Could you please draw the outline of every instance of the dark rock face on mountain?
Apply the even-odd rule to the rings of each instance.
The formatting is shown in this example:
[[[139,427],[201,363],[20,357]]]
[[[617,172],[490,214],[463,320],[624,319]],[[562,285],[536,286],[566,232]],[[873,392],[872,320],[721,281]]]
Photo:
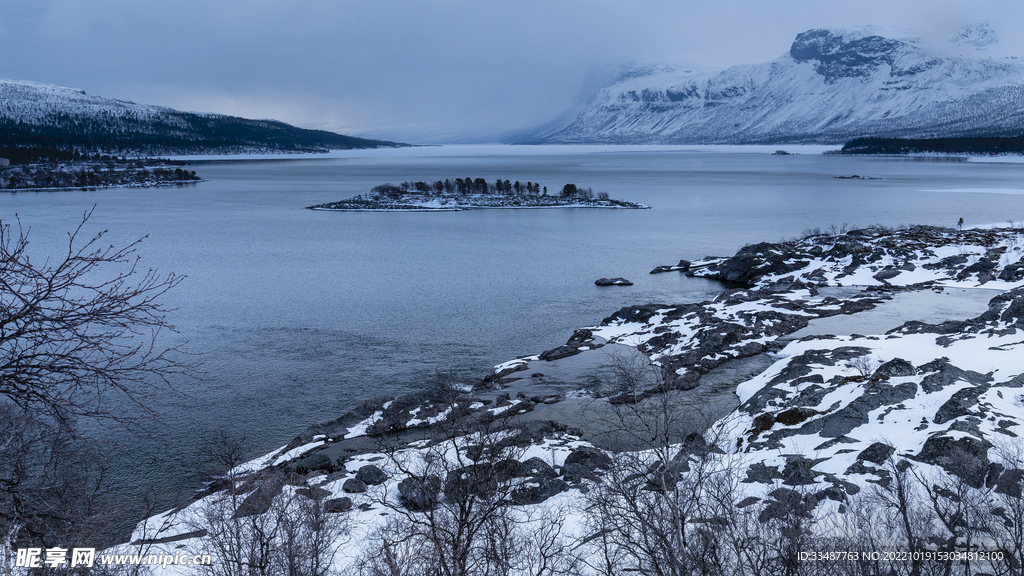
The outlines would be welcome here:
[[[909,48],[904,42],[873,35],[849,40],[843,36],[827,29],[817,29],[798,34],[790,50],[790,56],[797,62],[813,61],[815,72],[825,77],[826,81],[833,82],[837,79],[870,76],[881,65],[892,65],[899,50]]]
[[[995,59],[982,52],[964,56],[962,47],[954,56],[920,47],[916,38],[892,37],[866,30],[816,29],[798,34],[787,53],[776,60],[718,70],[690,64],[633,66],[622,71],[613,85],[606,86],[550,124],[519,134],[515,142],[566,143],[674,144],[693,143],[839,143],[863,136],[916,138],[987,135],[1018,135],[1024,126],[1024,113],[1018,104],[1024,96],[1024,63],[1014,58]]]

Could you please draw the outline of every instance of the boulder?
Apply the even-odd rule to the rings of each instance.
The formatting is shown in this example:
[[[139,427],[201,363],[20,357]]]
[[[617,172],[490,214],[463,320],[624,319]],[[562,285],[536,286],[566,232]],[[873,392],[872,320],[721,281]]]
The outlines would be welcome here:
[[[339,498],[332,498],[325,501],[325,510],[329,513],[340,513],[350,511],[353,507],[353,503],[351,499],[347,497],[341,497]]]
[[[331,492],[322,488],[313,486],[315,487],[300,488],[296,490],[296,494],[314,500],[321,500],[331,495]]]
[[[354,478],[350,478],[344,482],[342,488],[345,492],[350,493],[361,493],[366,492],[367,488],[366,483]]]
[[[949,473],[961,478],[971,486],[978,489],[983,485],[989,466],[987,451],[990,446],[989,442],[969,436],[962,437],[955,440],[949,436],[935,435],[928,438],[916,459],[923,462],[940,466]]]
[[[448,472],[445,478],[444,487],[444,493],[451,500],[462,500],[469,496],[489,497],[497,491],[499,486],[515,476],[518,471],[519,463],[514,460],[502,460],[497,462],[485,462],[471,465]]]
[[[262,514],[269,510],[274,498],[281,493],[285,482],[285,478],[283,474],[277,474],[266,479],[251,493],[245,498],[235,511],[231,519],[237,519]]]
[[[1023,260],[1007,265],[1000,273],[998,277],[1001,280],[1009,282],[1016,282],[1024,279],[1024,260]]]
[[[596,479],[595,470],[600,469],[610,469],[612,465],[611,459],[599,449],[585,446],[574,449],[567,457],[562,467],[562,474],[566,481],[573,482],[578,482],[585,478]]]
[[[378,485],[387,480],[388,475],[375,465],[366,465],[359,468],[355,476],[355,479],[368,485]]]
[[[875,442],[862,451],[857,457],[858,460],[870,462],[881,465],[895,452],[895,448],[887,444],[880,442]]]
[[[517,467],[516,476],[521,477],[548,477],[553,478],[557,476],[553,467],[539,457],[532,457],[520,463]]]
[[[557,494],[561,493],[569,488],[565,481],[555,477],[539,476],[530,479],[520,486],[514,489],[511,493],[511,499],[513,503],[519,505],[534,504],[538,504]]]
[[[321,453],[317,453],[303,458],[295,462],[294,467],[294,471],[299,474],[306,474],[313,471],[323,471],[330,472],[334,471],[334,465],[329,457]]]
[[[432,508],[437,504],[442,485],[440,477],[429,475],[424,478],[409,477],[399,483],[398,488],[402,504],[411,511],[424,511]]]
[[[982,385],[963,389],[956,392],[936,411],[933,422],[937,424],[943,424],[954,419],[968,414],[971,408],[977,405],[979,396],[986,392],[990,387],[986,385]]]
[[[872,377],[877,379],[882,378],[915,376],[916,372],[914,366],[909,362],[901,358],[895,358],[880,365],[875,371]]]

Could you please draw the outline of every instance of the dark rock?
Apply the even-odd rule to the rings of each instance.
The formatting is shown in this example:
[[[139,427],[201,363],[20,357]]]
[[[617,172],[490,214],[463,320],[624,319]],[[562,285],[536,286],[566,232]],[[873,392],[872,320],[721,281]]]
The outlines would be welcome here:
[[[760,522],[764,523],[774,519],[784,519],[790,516],[808,518],[812,517],[813,510],[817,504],[817,498],[811,494],[803,495],[796,490],[782,488],[772,491],[769,495],[772,499],[767,501],[759,516]]]
[[[515,475],[519,477],[548,477],[555,478],[557,475],[553,467],[543,460],[538,457],[532,457],[518,464]]]
[[[979,281],[982,274],[992,277],[991,272],[997,267],[996,263],[986,259],[982,259],[971,265],[966,267],[959,272],[956,277],[959,280],[963,280],[972,275],[973,274],[979,274]]]
[[[760,432],[769,430],[776,422],[775,416],[770,413],[762,413],[754,418],[753,424],[754,426],[754,430]]]
[[[750,496],[745,498],[736,504],[736,508],[744,508],[749,506],[755,504],[761,500],[761,499],[757,497]]]
[[[782,411],[775,415],[775,420],[783,425],[790,426],[798,424],[819,413],[815,410],[807,407],[797,406]]]
[[[469,496],[489,497],[495,493],[501,484],[516,476],[520,463],[514,460],[507,459],[494,462],[484,462],[471,465],[448,472],[445,479],[444,488],[445,496],[454,501],[463,501]]]
[[[1024,470],[1016,469],[1011,469],[1001,473],[995,483],[996,485],[995,492],[1007,495],[1014,498],[1021,498],[1022,495],[1021,486],[1024,479]]]
[[[347,497],[342,497],[338,498],[334,498],[330,499],[325,502],[325,511],[329,513],[340,513],[350,511],[353,507],[353,503],[351,499]]]
[[[552,361],[576,355],[580,353],[578,346],[563,345],[556,348],[542,352],[539,356],[539,360],[548,361]]]
[[[1005,467],[999,463],[994,462],[990,463],[986,473],[985,484],[984,484],[986,488],[991,488],[996,485],[1001,474],[1005,471]]]
[[[990,387],[986,385],[962,389],[953,394],[936,412],[933,422],[937,424],[942,424],[969,413],[970,408],[977,404],[979,396],[986,392]]]
[[[919,366],[918,373],[927,374],[921,381],[921,387],[925,392],[932,393],[942,390],[946,386],[950,385],[962,380],[975,385],[984,385],[992,381],[992,376],[970,371],[965,371],[951,364],[948,358],[944,357]]]
[[[960,254],[946,257],[935,263],[924,264],[923,267],[927,269],[954,269],[968,262],[968,256]]]
[[[870,381],[864,385],[864,392],[843,408],[811,422],[806,425],[805,433],[813,433],[814,428],[818,428],[820,435],[826,438],[841,436],[847,434],[859,426],[869,423],[869,412],[885,405],[895,405],[914,397],[917,391],[917,386],[912,383],[905,383],[894,386],[882,381]]]
[[[285,476],[282,474],[277,474],[268,478],[243,500],[234,513],[231,519],[237,519],[262,514],[269,510],[274,498],[281,492],[285,483]]]
[[[299,474],[306,474],[312,471],[323,471],[330,472],[334,471],[334,465],[330,458],[326,455],[321,453],[317,453],[303,458],[294,463],[294,471]]]
[[[632,286],[633,283],[621,277],[614,278],[601,278],[595,281],[595,285],[600,286]]]
[[[651,274],[655,274],[673,271],[687,272],[690,267],[690,262],[682,258],[676,266],[662,265],[658,266],[649,273]]]
[[[368,485],[377,485],[381,484],[388,479],[388,475],[375,465],[366,465],[359,468],[354,478]]]
[[[703,435],[698,432],[692,432],[686,436],[680,446],[679,451],[673,459],[688,457],[690,455],[695,455],[699,457],[705,456],[711,452],[722,452],[715,446],[709,445]]]
[[[331,492],[325,489],[318,487],[308,487],[304,488],[300,488],[296,490],[296,494],[314,500],[321,500],[331,495]]]
[[[875,442],[862,451],[857,457],[857,459],[867,461],[881,465],[895,452],[895,448],[887,444],[880,442]]]
[[[902,270],[894,268],[887,267],[874,275],[873,278],[883,282],[887,280],[895,277],[902,273]]]
[[[1024,260],[1023,260],[1007,265],[1000,273],[998,277],[1001,280],[1009,282],[1016,282],[1024,279]]]
[[[678,455],[667,463],[663,462],[653,464],[647,472],[647,478],[651,487],[658,489],[674,489],[681,478],[681,475],[690,470],[688,457],[679,458]]]
[[[877,368],[872,376],[874,378],[906,377],[916,375],[916,371],[913,365],[909,362],[901,358],[895,358],[882,364]]]
[[[987,455],[987,451],[990,445],[987,441],[968,436],[963,437],[955,440],[949,436],[935,435],[928,438],[916,459],[923,462],[940,466],[949,473],[961,478],[971,486],[978,489],[982,486],[988,470],[989,462]]]
[[[770,467],[761,462],[756,462],[747,467],[747,475],[743,481],[745,483],[752,483],[773,484],[774,480],[783,478],[783,476],[776,467]]]
[[[585,478],[596,479],[595,470],[600,469],[609,470],[612,465],[612,460],[603,452],[596,448],[584,446],[574,449],[566,458],[562,468],[562,474],[566,481],[577,482]]]
[[[790,486],[805,485],[814,483],[814,478],[822,473],[816,472],[812,469],[815,464],[823,460],[812,460],[802,456],[796,456],[794,457],[787,457],[787,461],[782,471],[783,484]]]
[[[631,306],[622,308],[602,321],[602,325],[607,325],[617,321],[645,323],[659,311],[669,306],[654,304],[648,304],[641,306]]]
[[[522,485],[512,490],[510,497],[513,503],[519,505],[538,504],[557,494],[569,489],[568,483],[556,477],[540,476],[532,478]]]
[[[403,480],[398,484],[398,488],[403,506],[412,511],[423,511],[431,509],[437,504],[442,485],[440,478],[430,475],[424,478],[409,477]]]
[[[741,248],[733,257],[729,258],[718,264],[716,270],[709,276],[727,281],[752,286],[762,277],[768,275],[780,275],[802,269],[809,264],[809,260],[799,260],[808,256],[791,245],[785,244],[759,243]]]
[[[879,301],[872,299],[861,299],[859,300],[850,300],[843,303],[840,308],[840,313],[842,314],[849,315],[873,309]]]
[[[815,497],[818,501],[822,501],[826,499],[830,499],[839,502],[844,502],[846,499],[846,495],[841,489],[836,486],[831,486],[815,493]]]
[[[367,488],[366,483],[354,478],[350,478],[344,482],[342,488],[344,492],[351,493],[361,493],[366,492]]]

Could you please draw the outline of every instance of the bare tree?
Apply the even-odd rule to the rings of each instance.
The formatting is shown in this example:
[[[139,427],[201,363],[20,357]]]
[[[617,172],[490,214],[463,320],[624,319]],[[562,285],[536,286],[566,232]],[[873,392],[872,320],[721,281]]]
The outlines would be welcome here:
[[[175,347],[160,347],[159,333],[173,329],[159,300],[182,280],[181,275],[161,275],[140,265],[136,250],[142,239],[121,248],[104,244],[105,230],[83,240],[83,230],[92,212],[86,212],[75,230],[69,233],[66,250],[40,263],[30,257],[28,231],[18,222],[16,231],[10,223],[0,222],[0,394],[24,410],[44,414],[63,424],[73,425],[75,416],[105,417],[127,422],[128,416],[111,410],[110,396],[119,396],[145,408],[142,398],[157,385],[170,385],[170,375],[190,372],[190,367],[182,363]]]
[[[92,445],[79,443],[69,430],[20,409],[8,402],[0,402],[0,532],[3,538],[3,553],[8,554],[16,548],[35,546],[52,546],[112,544],[117,522],[121,517],[110,503],[103,490],[105,470],[101,456]]]
[[[83,544],[91,546],[113,544],[126,507],[116,505],[105,492],[105,469],[102,456],[94,444],[79,437],[77,426],[80,417],[135,424],[137,420],[116,407],[133,403],[152,414],[142,400],[176,374],[192,374],[194,366],[182,361],[175,347],[161,347],[160,332],[173,329],[159,300],[182,280],[181,276],[159,274],[140,265],[136,251],[141,239],[122,248],[104,244],[105,231],[82,238],[91,213],[86,211],[76,228],[68,234],[66,248],[54,255],[31,254],[28,231],[20,223],[0,222],[0,525],[5,553],[16,547]]]
[[[519,460],[524,453],[522,431],[511,421],[483,412],[470,412],[465,409],[471,402],[465,396],[453,399],[446,418],[435,423],[429,437],[414,449],[409,449],[396,437],[383,436],[381,450],[386,455],[389,471],[403,479],[397,483],[398,495],[384,485],[373,497],[377,503],[389,509],[393,520],[375,533],[362,563],[363,573],[374,576],[402,576],[406,574],[435,574],[441,576],[509,576],[513,575],[556,576],[572,573],[575,567],[564,532],[565,512],[555,509],[542,513],[519,505],[524,478],[519,477]]]
[[[212,440],[210,447],[212,459],[219,465],[221,473],[215,476],[214,486],[220,489],[208,496],[195,514],[185,520],[194,531],[206,531],[205,542],[216,554],[217,562],[201,569],[210,576],[330,576],[333,572],[333,563],[337,550],[347,542],[349,527],[347,516],[330,512],[324,499],[317,496],[315,489],[302,493],[286,483],[286,478],[278,472],[253,472],[242,469],[242,443],[221,432]]]
[[[680,391],[668,389],[659,367],[651,366],[643,357],[618,357],[611,363],[622,391],[616,404],[595,402],[591,409],[606,428],[600,437],[602,443],[616,450],[612,467],[586,494],[592,532],[597,536],[591,543],[599,548],[598,563],[591,563],[592,569],[615,575],[626,569],[640,573],[672,576],[731,573],[726,568],[736,566],[721,535],[729,519],[720,515],[715,504],[732,510],[732,470],[722,452],[716,445],[721,429],[709,431],[710,439],[704,435],[714,420],[702,403]]]

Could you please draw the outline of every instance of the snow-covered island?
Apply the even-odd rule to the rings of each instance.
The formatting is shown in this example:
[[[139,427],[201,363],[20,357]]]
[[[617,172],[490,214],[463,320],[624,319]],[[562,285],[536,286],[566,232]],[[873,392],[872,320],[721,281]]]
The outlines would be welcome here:
[[[548,195],[546,186],[531,182],[524,184],[499,179],[494,182],[489,182],[481,178],[458,178],[432,182],[404,182],[400,185],[384,184],[375,186],[370,193],[339,201],[307,207],[314,210],[353,211],[456,211],[476,209],[547,208],[567,208],[571,207],[645,209],[651,206],[609,198],[607,193],[599,192],[595,195],[592,189],[579,187],[574,184],[566,184],[557,195]]]
[[[420,393],[366,405],[334,421],[316,424],[277,451],[222,471],[190,505],[148,519],[120,551],[222,550],[224,562],[250,561],[219,543],[266,538],[265,547],[246,547],[289,555],[287,534],[268,535],[270,526],[293,526],[308,541],[329,542],[312,554],[342,573],[669,574],[1012,574],[1024,557],[1024,494],[1024,259],[1024,228],[957,230],[920,226],[896,230],[877,227],[744,247],[731,258],[705,258],[665,268],[737,284],[709,302],[625,306],[597,326],[577,330],[564,346],[507,362],[470,387],[443,380],[428,382]],[[607,379],[583,391],[565,375],[604,366]]]

